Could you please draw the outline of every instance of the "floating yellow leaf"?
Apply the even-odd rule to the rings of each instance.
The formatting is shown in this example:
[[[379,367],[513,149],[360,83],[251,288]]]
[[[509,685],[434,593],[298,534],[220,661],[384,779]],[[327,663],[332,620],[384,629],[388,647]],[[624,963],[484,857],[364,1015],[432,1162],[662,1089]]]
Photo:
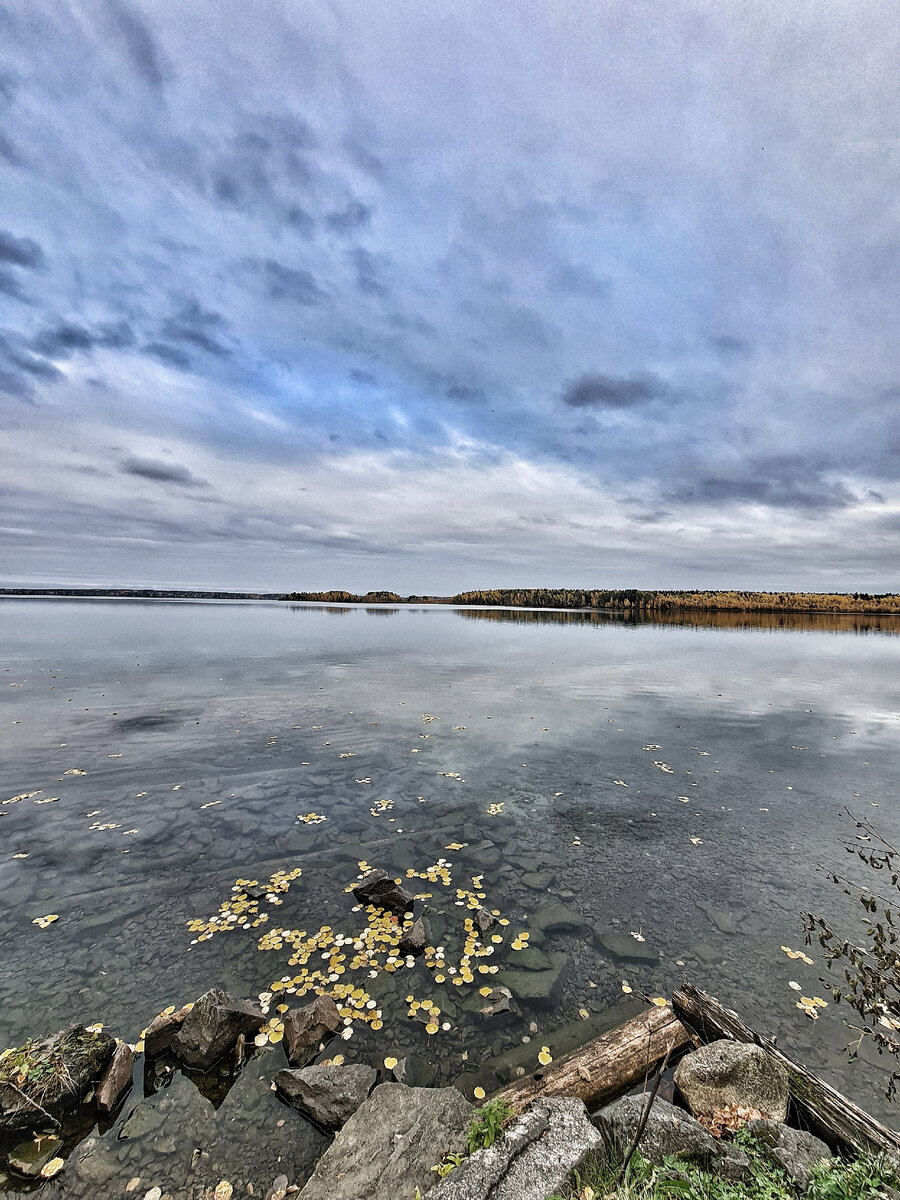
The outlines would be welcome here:
[[[627,995],[633,994],[633,989],[627,982],[623,981],[621,987],[622,992]]]
[[[473,1090],[473,1095],[475,1099],[479,1100],[483,1100],[486,1094],[484,1088],[477,1086]]]
[[[64,775],[84,776],[88,773],[85,770],[77,768],[71,768],[64,771]]]
[[[388,1056],[384,1058],[384,1067],[388,1070],[393,1070],[397,1065],[398,1061],[396,1057],[392,1056]]]
[[[64,1160],[59,1157],[55,1157],[45,1164],[40,1171],[40,1176],[45,1179],[53,1177],[61,1171],[64,1165]]]
[[[33,919],[32,923],[38,925],[42,930],[59,919],[58,914],[49,914],[45,916]]]
[[[668,1002],[665,997],[651,997],[650,1000],[651,1003],[658,1007],[665,1007]]]
[[[543,1066],[549,1065],[552,1061],[552,1056],[549,1047],[543,1045],[538,1055],[538,1061]]]
[[[430,1035],[436,1034],[439,1030],[439,1026],[436,1022],[432,1021],[426,1025],[426,1032]]]
[[[233,1188],[230,1182],[223,1180],[216,1187],[214,1191],[214,1200],[231,1200],[233,1193]]]

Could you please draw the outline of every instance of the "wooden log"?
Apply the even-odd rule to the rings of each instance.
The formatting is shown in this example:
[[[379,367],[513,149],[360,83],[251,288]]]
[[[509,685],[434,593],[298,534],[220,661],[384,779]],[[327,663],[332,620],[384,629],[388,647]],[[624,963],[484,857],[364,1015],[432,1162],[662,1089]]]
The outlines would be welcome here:
[[[519,1112],[538,1099],[559,1096],[578,1096],[590,1108],[609,1101],[646,1077],[668,1053],[673,1054],[690,1041],[689,1035],[676,1017],[671,1007],[666,1005],[638,1015],[617,1028],[598,1037],[531,1075],[517,1080],[497,1092],[495,1098],[503,1098]]]
[[[900,1136],[868,1114],[853,1102],[777,1048],[773,1039],[764,1039],[742,1021],[735,1012],[724,1007],[714,998],[689,983],[674,993],[673,1006],[679,1018],[704,1042],[725,1038],[756,1045],[788,1072],[791,1096],[801,1116],[812,1131],[834,1147],[857,1152],[886,1153],[895,1158],[900,1157]]]

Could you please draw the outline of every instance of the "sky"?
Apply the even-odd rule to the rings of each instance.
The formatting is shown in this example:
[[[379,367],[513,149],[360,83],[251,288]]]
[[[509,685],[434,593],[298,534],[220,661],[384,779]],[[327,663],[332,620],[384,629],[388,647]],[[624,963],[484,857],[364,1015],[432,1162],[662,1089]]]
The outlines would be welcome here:
[[[376,5],[353,0],[0,0],[0,583],[439,593],[513,585],[900,591],[900,127],[896,79],[900,34],[894,2],[831,0],[392,0]]]

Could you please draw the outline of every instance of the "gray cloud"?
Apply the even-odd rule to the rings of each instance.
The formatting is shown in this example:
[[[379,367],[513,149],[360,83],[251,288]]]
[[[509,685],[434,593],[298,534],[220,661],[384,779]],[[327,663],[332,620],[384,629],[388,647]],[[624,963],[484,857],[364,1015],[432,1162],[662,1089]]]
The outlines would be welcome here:
[[[44,266],[44,255],[39,243],[28,237],[19,238],[7,231],[0,230],[0,261],[28,269],[36,269]]]
[[[120,470],[123,474],[131,475],[157,482],[174,484],[181,487],[189,488],[208,487],[207,482],[194,476],[187,468],[174,463],[134,456],[130,456],[121,463]]]
[[[325,294],[318,285],[311,272],[302,268],[289,268],[274,260],[269,260],[262,264],[268,295],[271,299],[287,301],[305,306],[320,305],[326,298]]]
[[[167,366],[173,367],[180,370],[188,370],[191,365],[191,358],[183,349],[158,341],[154,341],[142,346],[143,353]]]
[[[326,217],[326,223],[331,230],[339,235],[346,236],[367,225],[371,219],[372,211],[368,206],[357,200],[350,200],[342,210],[329,212]]]
[[[382,279],[380,269],[373,255],[361,247],[357,247],[349,253],[355,270],[357,286],[362,293],[384,297],[387,293],[387,289]]]
[[[140,79],[154,89],[160,90],[171,76],[171,68],[146,24],[132,7],[123,0],[106,0],[106,12],[110,28],[133,69]]]
[[[724,503],[743,503],[820,512],[845,508],[855,503],[858,498],[843,482],[826,478],[828,468],[824,463],[793,456],[773,456],[737,464],[730,473],[705,474],[701,473],[669,491],[668,498],[677,503],[712,505]]]
[[[65,322],[43,331],[35,337],[31,347],[40,354],[52,358],[66,358],[77,352],[88,352],[97,347],[116,349],[124,349],[134,345],[134,332],[126,321],[104,323],[92,328],[72,322]]]
[[[619,378],[597,374],[584,375],[566,387],[562,395],[562,402],[570,407],[610,409],[625,408],[654,399],[661,393],[659,381],[649,378]]]
[[[221,314],[213,311],[203,309],[195,298],[183,305],[177,313],[163,322],[161,329],[162,337],[168,341],[184,342],[215,356],[227,357],[232,352],[215,336],[224,330],[225,322]]]

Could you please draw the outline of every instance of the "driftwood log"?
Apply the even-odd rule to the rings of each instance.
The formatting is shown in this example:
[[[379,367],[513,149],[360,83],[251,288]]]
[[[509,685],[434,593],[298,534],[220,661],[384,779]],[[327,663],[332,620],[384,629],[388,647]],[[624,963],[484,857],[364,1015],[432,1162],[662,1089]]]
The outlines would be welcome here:
[[[517,1110],[522,1111],[537,1099],[558,1096],[578,1096],[590,1108],[607,1102],[646,1078],[666,1055],[671,1056],[690,1041],[690,1036],[667,1004],[638,1015],[621,1026],[602,1035],[531,1075],[515,1081],[496,1093],[496,1098],[502,1098]]]
[[[724,1007],[714,998],[689,983],[674,992],[673,1003],[675,1014],[704,1042],[724,1038],[756,1045],[789,1073],[791,1097],[799,1113],[811,1130],[835,1147],[861,1152],[885,1153],[900,1158],[900,1135],[876,1120],[832,1087],[775,1047],[773,1040],[764,1039],[744,1023],[736,1013]]]

